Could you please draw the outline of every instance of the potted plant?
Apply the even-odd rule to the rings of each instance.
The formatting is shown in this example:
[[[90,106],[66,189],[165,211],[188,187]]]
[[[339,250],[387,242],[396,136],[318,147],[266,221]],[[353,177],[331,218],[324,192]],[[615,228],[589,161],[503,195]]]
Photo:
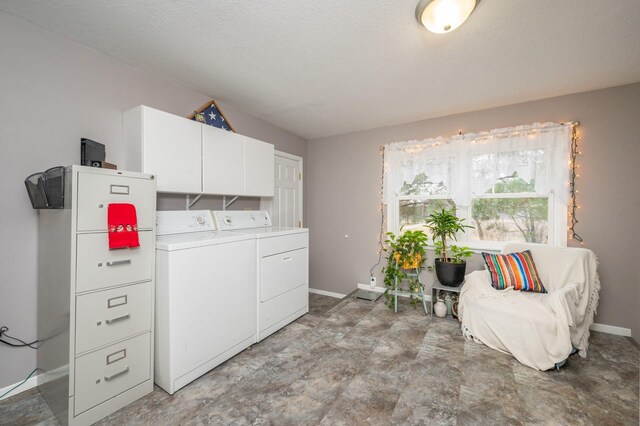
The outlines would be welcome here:
[[[401,227],[401,233],[398,237],[392,232],[388,232],[385,242],[387,246],[383,249],[387,254],[387,265],[383,268],[384,282],[386,289],[384,294],[386,303],[390,309],[394,309],[394,295],[396,288],[400,284],[402,280],[408,277],[407,271],[412,270],[418,275],[425,268],[426,254],[425,249],[427,245],[428,237],[422,230],[408,231],[403,232]],[[409,280],[410,303],[415,307],[420,300],[417,296],[421,285],[417,277],[412,276]]]
[[[446,286],[457,286],[464,281],[464,277],[466,269],[466,259],[474,254],[466,247],[459,247],[453,244],[449,249],[447,246],[447,239],[457,240],[456,236],[457,232],[465,232],[466,228],[473,228],[472,226],[464,224],[464,219],[458,218],[455,214],[455,210],[448,210],[444,209],[432,213],[425,219],[425,224],[431,233],[434,243],[436,256],[440,256],[434,260],[437,279],[440,283]]]

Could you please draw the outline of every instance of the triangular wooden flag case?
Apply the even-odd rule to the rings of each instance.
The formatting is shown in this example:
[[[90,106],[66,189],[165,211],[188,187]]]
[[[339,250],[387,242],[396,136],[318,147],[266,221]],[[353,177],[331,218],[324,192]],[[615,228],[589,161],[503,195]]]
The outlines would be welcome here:
[[[190,119],[225,130],[235,132],[235,129],[227,119],[214,99],[204,105],[193,113],[189,118]]]

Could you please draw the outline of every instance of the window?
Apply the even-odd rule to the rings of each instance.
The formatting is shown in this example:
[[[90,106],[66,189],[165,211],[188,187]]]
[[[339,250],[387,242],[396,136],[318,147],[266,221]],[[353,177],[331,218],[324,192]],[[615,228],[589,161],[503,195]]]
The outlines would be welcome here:
[[[388,209],[389,229],[397,233],[402,229],[420,229],[426,216],[438,208],[455,209],[457,215],[466,219],[466,223],[475,227],[458,236],[458,241],[476,249],[500,249],[506,241],[523,241],[566,246],[566,235],[569,169],[568,164],[571,135],[571,126],[546,123],[468,135],[391,144],[385,147],[385,200]]]

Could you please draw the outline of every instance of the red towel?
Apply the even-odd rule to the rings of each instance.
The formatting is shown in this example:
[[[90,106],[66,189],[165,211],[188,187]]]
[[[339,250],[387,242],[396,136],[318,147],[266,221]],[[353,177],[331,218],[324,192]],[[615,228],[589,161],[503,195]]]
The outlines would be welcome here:
[[[138,235],[137,218],[135,206],[127,203],[114,203],[108,205],[108,220],[109,242],[109,249],[131,248],[140,246]]]

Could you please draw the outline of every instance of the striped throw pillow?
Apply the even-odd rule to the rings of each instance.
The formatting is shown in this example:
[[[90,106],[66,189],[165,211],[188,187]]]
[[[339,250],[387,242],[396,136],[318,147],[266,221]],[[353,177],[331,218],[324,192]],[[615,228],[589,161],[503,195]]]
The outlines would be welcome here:
[[[483,257],[491,276],[491,283],[494,288],[500,290],[512,287],[516,290],[535,292],[542,293],[547,293],[537,272],[530,249],[522,252],[503,255],[499,254],[482,253]]]

